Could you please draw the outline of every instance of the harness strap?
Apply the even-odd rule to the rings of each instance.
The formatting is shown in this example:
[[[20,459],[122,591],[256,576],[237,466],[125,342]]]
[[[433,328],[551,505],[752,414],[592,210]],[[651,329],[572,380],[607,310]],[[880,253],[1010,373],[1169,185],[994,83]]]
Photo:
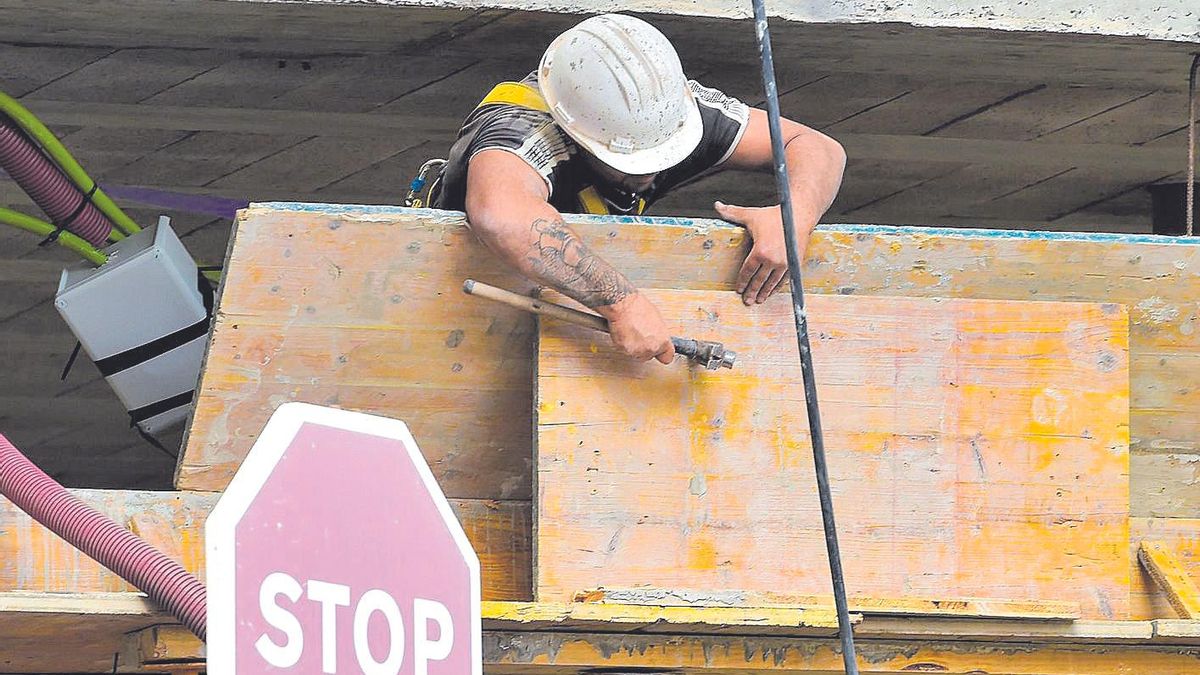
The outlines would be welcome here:
[[[550,109],[541,93],[535,87],[519,82],[504,82],[495,86],[476,107],[477,109],[488,105],[499,104],[511,105],[548,113]],[[610,211],[595,186],[589,186],[577,193],[580,204],[587,213],[595,215],[609,215]],[[645,208],[645,200],[640,200],[636,214],[641,214]]]
[[[496,104],[504,104],[518,106],[546,113],[550,112],[549,107],[540,92],[532,86],[517,82],[504,82],[495,86],[475,108]]]

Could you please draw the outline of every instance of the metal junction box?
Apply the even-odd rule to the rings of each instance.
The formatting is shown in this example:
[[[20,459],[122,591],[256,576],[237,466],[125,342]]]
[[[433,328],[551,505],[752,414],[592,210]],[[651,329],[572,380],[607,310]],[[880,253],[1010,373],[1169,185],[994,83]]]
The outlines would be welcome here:
[[[106,248],[108,262],[97,268],[82,263],[63,270],[54,305],[128,410],[134,423],[150,434],[183,422],[190,410],[208,335],[211,301],[194,262],[164,217],[159,223]]]

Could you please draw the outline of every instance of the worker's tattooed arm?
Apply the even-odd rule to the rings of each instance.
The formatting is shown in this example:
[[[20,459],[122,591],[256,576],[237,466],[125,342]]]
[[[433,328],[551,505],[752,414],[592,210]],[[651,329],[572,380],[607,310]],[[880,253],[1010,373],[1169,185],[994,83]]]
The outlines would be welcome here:
[[[541,280],[591,308],[597,308],[612,305],[637,292],[635,287],[618,271],[597,255],[560,219],[536,218],[530,228],[532,241],[527,258],[533,272]]]
[[[466,212],[473,231],[499,258],[530,279],[554,288],[585,305],[608,320],[612,339],[617,347],[633,357],[644,360],[655,358],[664,363],[672,362],[674,351],[670,332],[653,303],[624,276],[595,252],[567,226],[559,212],[549,202],[549,184],[521,158],[502,150],[484,150],[471,158],[466,199]]]

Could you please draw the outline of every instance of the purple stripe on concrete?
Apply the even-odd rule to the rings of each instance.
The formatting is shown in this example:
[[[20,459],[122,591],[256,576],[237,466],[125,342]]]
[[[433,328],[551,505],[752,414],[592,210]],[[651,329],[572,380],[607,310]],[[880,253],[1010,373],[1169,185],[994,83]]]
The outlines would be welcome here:
[[[248,206],[248,200],[242,200],[195,194],[181,193],[142,187],[102,185],[102,189],[112,198],[130,201],[171,210],[200,214],[229,219],[233,219],[237,210]]]
[[[101,183],[101,188],[112,198],[176,211],[200,214],[229,219],[234,219],[237,210],[248,206],[250,201],[212,196],[184,193],[134,186],[109,185]],[[0,169],[0,179],[12,180],[7,173]]]

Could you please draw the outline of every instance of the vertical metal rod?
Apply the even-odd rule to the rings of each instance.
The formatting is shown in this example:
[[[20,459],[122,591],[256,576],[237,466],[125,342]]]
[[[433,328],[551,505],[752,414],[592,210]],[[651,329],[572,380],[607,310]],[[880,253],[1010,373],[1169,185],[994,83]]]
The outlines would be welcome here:
[[[1195,193],[1196,147],[1196,95],[1197,73],[1200,68],[1200,52],[1194,55],[1189,72],[1188,103],[1189,107],[1188,122],[1188,167],[1186,179],[1186,236],[1193,236]]]
[[[852,629],[850,623],[827,469],[810,346],[795,228],[792,202],[781,127],[778,97],[766,11],[763,0],[753,0],[756,34],[758,42],[767,104],[775,173],[780,200],[786,247],[794,317],[801,364],[820,503],[843,654],[845,674],[858,675]]]

